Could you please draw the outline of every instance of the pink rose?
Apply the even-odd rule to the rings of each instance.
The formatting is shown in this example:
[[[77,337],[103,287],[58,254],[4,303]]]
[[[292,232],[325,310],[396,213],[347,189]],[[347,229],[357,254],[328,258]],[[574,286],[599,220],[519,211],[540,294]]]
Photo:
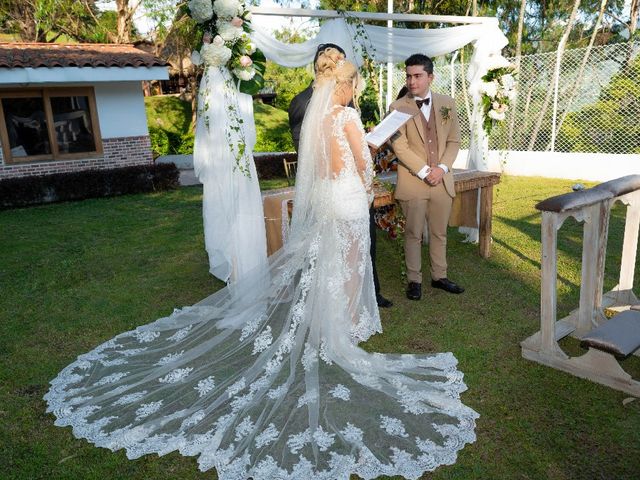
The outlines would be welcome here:
[[[244,23],[242,19],[241,18],[236,16],[231,20],[231,24],[235,27],[241,27],[243,24]]]
[[[203,43],[210,44],[212,40],[212,38],[211,34],[207,32],[207,33],[204,34],[203,39]]]
[[[240,57],[239,62],[242,67],[247,67],[251,66],[253,62],[249,56],[248,56],[245,55]]]

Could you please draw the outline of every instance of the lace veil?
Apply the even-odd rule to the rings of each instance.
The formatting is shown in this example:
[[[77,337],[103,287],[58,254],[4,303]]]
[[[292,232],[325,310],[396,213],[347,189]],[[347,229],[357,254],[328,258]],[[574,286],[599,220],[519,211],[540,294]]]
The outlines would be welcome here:
[[[415,479],[442,464],[454,463],[458,449],[474,440],[475,412],[461,403],[458,395],[466,389],[453,354],[415,355],[369,354],[356,345],[381,329],[375,298],[369,251],[369,221],[366,209],[354,216],[340,215],[337,207],[346,202],[332,175],[329,141],[340,135],[342,122],[355,122],[362,133],[362,127],[353,109],[329,118],[335,82],[327,81],[316,85],[303,125],[292,223],[288,243],[268,261],[270,265],[242,278],[231,291],[226,287],[195,305],[174,311],[171,315],[119,335],[76,359],[53,380],[45,398],[58,426],[72,426],[74,435],[111,450],[125,449],[129,458],[175,451],[196,457],[201,470],[216,468],[220,479],[347,479],[354,472],[364,479],[393,474]],[[353,198],[358,200],[367,193],[358,178]]]

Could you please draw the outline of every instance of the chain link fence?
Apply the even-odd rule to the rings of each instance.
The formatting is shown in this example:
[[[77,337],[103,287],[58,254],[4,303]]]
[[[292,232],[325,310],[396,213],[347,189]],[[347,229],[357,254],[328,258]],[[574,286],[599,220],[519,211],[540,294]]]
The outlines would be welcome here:
[[[492,130],[489,146],[492,149],[524,151],[586,152],[624,154],[640,154],[640,41],[595,47],[567,50],[562,57],[558,87],[558,105],[554,120],[553,95],[556,52],[522,56],[518,77],[518,96],[512,104],[505,120]],[[434,91],[451,95],[456,98],[462,133],[461,149],[469,146],[469,119],[472,107],[466,77],[468,64],[448,63],[439,57],[435,63],[436,77],[432,86]],[[404,84],[404,70],[398,67],[394,70],[393,95],[394,99]],[[511,63],[515,63],[515,58],[510,58]]]

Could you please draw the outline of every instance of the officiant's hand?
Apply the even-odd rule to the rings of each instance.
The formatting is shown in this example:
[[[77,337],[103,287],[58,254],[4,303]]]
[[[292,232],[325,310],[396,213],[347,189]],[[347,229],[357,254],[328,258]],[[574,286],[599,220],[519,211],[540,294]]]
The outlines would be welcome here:
[[[442,179],[444,175],[444,170],[440,167],[437,166],[430,169],[428,175],[424,178],[424,182],[432,186],[435,186],[442,182]]]

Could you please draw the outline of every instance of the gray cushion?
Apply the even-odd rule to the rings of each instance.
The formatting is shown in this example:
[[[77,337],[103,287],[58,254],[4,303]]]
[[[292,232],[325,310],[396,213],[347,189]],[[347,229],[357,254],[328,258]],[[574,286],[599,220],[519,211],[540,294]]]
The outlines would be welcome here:
[[[618,178],[610,181],[604,182],[594,187],[594,189],[610,191],[615,197],[640,189],[640,175],[630,175]]]
[[[587,206],[606,200],[613,198],[614,194],[605,189],[598,190],[593,188],[587,190],[572,192],[548,198],[538,203],[535,208],[541,211],[558,212],[562,212]]]
[[[616,315],[604,324],[593,330],[582,338],[581,344],[583,345],[612,353],[618,356],[626,356],[632,353],[640,347],[640,311],[632,310],[627,310]]]

